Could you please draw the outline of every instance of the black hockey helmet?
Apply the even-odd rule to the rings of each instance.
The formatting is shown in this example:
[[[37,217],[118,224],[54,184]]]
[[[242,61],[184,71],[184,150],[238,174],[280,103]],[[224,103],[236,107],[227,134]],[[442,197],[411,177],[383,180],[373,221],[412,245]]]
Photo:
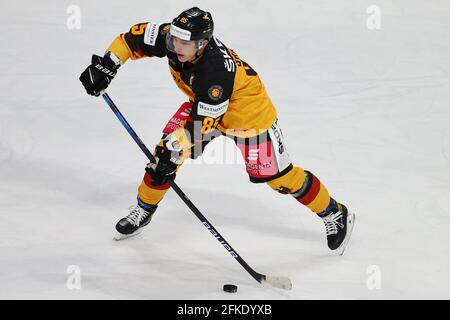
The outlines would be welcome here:
[[[170,32],[171,35],[180,38],[184,40],[192,40],[196,41],[206,39],[210,39],[213,34],[214,25],[212,17],[210,13],[202,10],[197,7],[193,7],[184,11],[174,19],[173,19]]]

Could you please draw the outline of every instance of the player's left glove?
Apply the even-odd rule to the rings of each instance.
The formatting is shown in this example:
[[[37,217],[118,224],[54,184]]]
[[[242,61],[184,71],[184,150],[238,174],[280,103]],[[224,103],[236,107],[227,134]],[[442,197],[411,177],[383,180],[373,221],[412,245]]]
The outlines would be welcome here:
[[[183,151],[181,146],[175,134],[171,134],[163,139],[163,147],[157,146],[155,151],[155,162],[151,162],[147,164],[146,168],[146,172],[152,177],[152,184],[156,186],[165,184],[174,180],[176,176],[176,170],[178,166],[182,162],[181,158]]]

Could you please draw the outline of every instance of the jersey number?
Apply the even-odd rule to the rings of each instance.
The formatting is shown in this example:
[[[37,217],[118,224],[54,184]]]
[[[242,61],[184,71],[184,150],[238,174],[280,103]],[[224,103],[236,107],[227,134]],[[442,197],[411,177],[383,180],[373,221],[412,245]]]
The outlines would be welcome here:
[[[244,61],[241,62],[243,62],[243,66],[245,70],[247,75],[250,76],[256,76],[257,74],[257,72],[249,65]]]
[[[140,35],[144,34],[147,24],[138,24],[140,25],[136,25],[132,27],[131,32],[134,35]]]
[[[213,127],[215,128],[218,124],[221,118],[214,119],[210,117],[206,117],[203,121],[203,125],[201,131],[202,134],[206,134],[210,132]]]

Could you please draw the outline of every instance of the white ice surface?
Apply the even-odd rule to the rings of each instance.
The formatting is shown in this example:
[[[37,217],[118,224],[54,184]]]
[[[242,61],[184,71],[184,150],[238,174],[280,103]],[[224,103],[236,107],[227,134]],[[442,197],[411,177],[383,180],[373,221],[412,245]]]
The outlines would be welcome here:
[[[411,1],[402,0],[226,1],[61,1],[9,1],[0,11],[0,299],[392,299],[450,299],[450,106],[450,4],[449,0]],[[114,37],[135,23],[147,21],[165,22],[193,4],[211,11],[216,23],[216,34],[259,73],[277,109],[293,163],[317,174],[333,195],[357,214],[355,229],[345,257],[333,255],[326,246],[323,222],[288,196],[279,195],[266,186],[249,183],[243,164],[185,164],[176,182],[219,231],[257,272],[275,276],[289,276],[294,284],[291,292],[257,284],[211,235],[172,190],[168,193],[147,229],[139,237],[121,242],[111,241],[116,221],[127,213],[127,207],[134,203],[146,159],[101,99],[87,96],[78,79],[93,53],[102,54]],[[158,141],[162,127],[185,98],[172,82],[165,59],[145,59],[124,64],[108,92],[149,148]],[[373,3],[381,7],[381,30],[366,29],[367,7]],[[66,8],[73,3],[81,8],[81,30],[68,30]],[[81,271],[81,290],[69,290],[66,286],[69,265],[78,265]],[[369,291],[367,284],[373,264],[381,271],[381,289]],[[236,295],[222,292],[224,282],[240,286]],[[226,140],[220,139],[207,151],[219,154]]]

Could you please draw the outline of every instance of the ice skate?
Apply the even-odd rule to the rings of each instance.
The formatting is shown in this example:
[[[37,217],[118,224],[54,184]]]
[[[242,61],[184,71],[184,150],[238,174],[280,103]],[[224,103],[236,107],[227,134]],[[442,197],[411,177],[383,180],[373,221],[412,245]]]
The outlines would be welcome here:
[[[116,235],[112,238],[117,241],[121,240],[138,235],[142,232],[143,227],[149,224],[155,211],[156,211],[157,205],[151,206],[147,209],[145,209],[138,204],[130,207],[129,210],[130,213],[125,217],[120,220],[116,225]]]
[[[348,211],[344,205],[332,200],[332,207],[330,211],[319,215],[323,220],[325,225],[327,237],[328,247],[332,250],[336,252],[340,255],[343,255],[347,247],[349,240],[351,236],[355,220],[355,214]]]

